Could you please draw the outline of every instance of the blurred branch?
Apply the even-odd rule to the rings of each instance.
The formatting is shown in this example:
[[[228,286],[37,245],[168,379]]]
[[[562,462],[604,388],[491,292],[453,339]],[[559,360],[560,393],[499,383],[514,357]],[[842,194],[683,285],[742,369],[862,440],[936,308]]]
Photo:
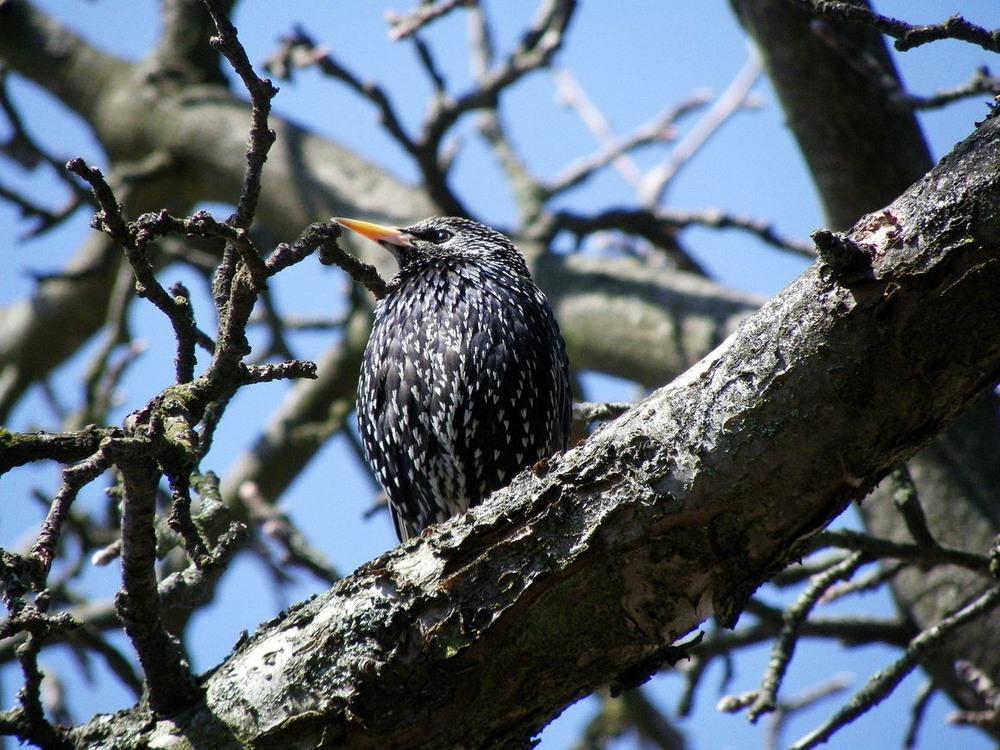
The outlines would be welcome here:
[[[916,544],[902,544],[848,529],[826,530],[815,537],[810,543],[810,547],[831,546],[849,550],[863,551],[874,557],[885,559],[892,558],[913,562],[929,566],[936,564],[950,564],[988,575],[990,568],[990,561],[988,557],[963,551],[943,548],[936,545],[928,547]]]
[[[751,52],[750,57],[727,88],[698,121],[686,136],[677,143],[667,160],[644,175],[637,193],[640,205],[648,209],[661,204],[665,192],[677,174],[734,113],[751,105],[749,96],[762,71],[761,61],[755,52]]]
[[[1000,691],[996,679],[966,661],[961,661],[956,664],[956,670],[960,678],[965,683],[971,687],[985,709],[976,711],[971,710],[955,712],[947,718],[950,723],[961,725],[972,725],[995,732],[1000,726]]]
[[[391,27],[390,38],[395,42],[413,34],[434,21],[448,14],[456,8],[477,5],[476,0],[441,0],[441,2],[422,2],[412,11],[405,15],[399,15],[391,11],[387,13],[387,21]]]
[[[706,94],[694,95],[687,100],[671,107],[652,121],[638,128],[626,138],[619,139],[605,116],[587,96],[581,85],[569,71],[558,70],[553,73],[558,95],[563,103],[573,109],[602,146],[603,151],[570,167],[546,187],[546,197],[555,195],[577,185],[600,169],[610,164],[637,193],[641,190],[643,177],[640,168],[626,155],[632,150],[651,143],[670,141],[676,138],[676,123],[683,116],[705,105],[709,100]]]
[[[850,684],[851,678],[847,675],[835,675],[814,687],[789,698],[777,702],[773,713],[770,719],[763,750],[779,750],[782,746],[781,736],[790,719],[805,710],[811,708],[820,702],[843,692]]]
[[[92,196],[67,175],[63,167],[64,161],[50,154],[38,144],[29,132],[9,95],[8,86],[9,71],[0,63],[0,107],[6,116],[12,131],[7,141],[0,145],[0,153],[15,161],[26,169],[35,169],[40,164],[47,164],[56,178],[64,184],[70,192],[71,196],[62,209],[52,212],[34,204],[25,198],[6,188],[0,189],[0,196],[19,206],[23,215],[37,218],[41,221],[24,236],[36,236],[57,225],[73,213],[84,203],[93,203]]]
[[[938,692],[933,680],[929,679],[921,686],[914,699],[911,709],[911,718],[903,744],[904,750],[912,750],[917,747],[917,739],[920,728],[925,718],[931,700]]]
[[[239,491],[241,499],[246,503],[255,525],[259,525],[265,535],[280,545],[283,551],[282,564],[296,566],[306,569],[318,579],[331,586],[342,577],[322,552],[310,543],[302,531],[293,523],[289,517],[261,494],[259,486],[250,480],[242,484]]]
[[[736,229],[749,233],[767,244],[805,258],[814,259],[816,255],[812,244],[798,240],[782,237],[771,223],[733,215],[719,210],[711,209],[695,212],[685,212],[659,208],[650,210],[644,209],[613,209],[587,216],[561,211],[554,215],[555,229],[565,229],[580,238],[599,231],[615,230],[642,237],[656,247],[670,251],[670,257],[676,257],[672,249],[676,247],[679,231],[693,226],[703,226],[720,229]]]
[[[635,735],[634,744],[638,747],[665,750],[683,750],[688,746],[685,737],[649,699],[640,686],[624,692],[619,696],[613,697],[605,691],[600,692],[600,708],[583,729],[581,740],[573,746],[573,750],[605,750],[631,734]]]

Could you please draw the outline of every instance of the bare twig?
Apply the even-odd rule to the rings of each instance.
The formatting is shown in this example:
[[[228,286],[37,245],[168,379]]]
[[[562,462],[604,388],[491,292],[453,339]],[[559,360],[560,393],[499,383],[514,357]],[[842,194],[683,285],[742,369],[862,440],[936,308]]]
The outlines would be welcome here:
[[[849,687],[851,680],[850,675],[835,675],[816,686],[788,699],[779,701],[769,723],[764,745],[765,750],[779,750],[782,744],[781,736],[790,719],[794,717],[799,713],[826,699],[841,693]]]
[[[856,570],[871,560],[862,552],[855,552],[813,579],[811,584],[795,603],[784,614],[784,625],[772,649],[768,667],[756,696],[749,708],[748,718],[754,722],[761,714],[775,710],[777,703],[776,696],[798,641],[801,626],[822,595],[837,581],[850,578]]]
[[[990,562],[987,556],[937,546],[927,547],[915,544],[899,544],[886,539],[875,538],[862,533],[846,529],[824,531],[810,542],[810,548],[815,549],[827,546],[839,547],[844,549],[864,551],[873,557],[882,559],[893,558],[930,566],[943,563],[956,565],[980,573],[989,574]]]
[[[1000,30],[991,31],[967,21],[960,15],[955,15],[943,22],[933,25],[915,26],[850,3],[827,0],[793,0],[801,9],[814,15],[828,20],[845,21],[867,25],[897,40],[894,45],[897,50],[904,51],[935,41],[951,38],[972,43],[992,52],[1000,52]]]
[[[808,750],[825,742],[839,729],[848,724],[885,698],[919,663],[922,657],[938,645],[956,628],[991,611],[1000,601],[1000,586],[993,586],[969,604],[922,632],[911,641],[902,657],[888,667],[873,675],[865,686],[854,695],[850,701],[819,727],[792,745],[789,750]]]
[[[153,524],[156,511],[156,487],[160,477],[155,464],[150,458],[120,454],[115,457],[122,474],[125,491],[122,516],[122,589],[116,598],[116,608],[143,669],[151,708],[159,716],[171,715],[189,706],[200,697],[200,688],[176,641],[168,634],[163,625],[155,570],[156,554],[156,541]]]
[[[657,205],[662,201],[664,193],[676,175],[735,112],[750,105],[749,96],[761,73],[761,62],[756,52],[751,52],[750,57],[724,92],[705,113],[692,129],[674,148],[669,159],[646,174],[638,191],[640,205],[649,208]]]
[[[919,689],[911,707],[911,718],[903,744],[904,750],[911,750],[917,746],[918,734],[931,700],[938,691],[932,680],[928,680]]]
[[[262,79],[256,75],[244,49],[238,39],[238,33],[221,4],[216,0],[204,0],[218,31],[218,35],[209,41],[229,62],[239,76],[250,95],[252,107],[252,120],[247,151],[247,167],[236,212],[226,221],[235,228],[247,230],[255,213],[260,191],[260,184],[263,166],[270,148],[275,140],[275,132],[267,127],[271,101],[278,91],[269,79]]]
[[[398,41],[415,33],[432,22],[448,14],[457,8],[475,5],[474,0],[443,0],[439,2],[421,2],[416,8],[405,15],[399,15],[391,11],[386,14],[386,20],[391,25],[390,38],[394,41]]]
[[[43,587],[55,555],[55,548],[61,535],[62,527],[70,506],[82,487],[91,482],[110,466],[110,460],[103,448],[86,460],[64,471],[63,482],[52,503],[48,514],[43,524],[38,538],[30,554],[37,559],[41,567],[37,584],[39,588]]]

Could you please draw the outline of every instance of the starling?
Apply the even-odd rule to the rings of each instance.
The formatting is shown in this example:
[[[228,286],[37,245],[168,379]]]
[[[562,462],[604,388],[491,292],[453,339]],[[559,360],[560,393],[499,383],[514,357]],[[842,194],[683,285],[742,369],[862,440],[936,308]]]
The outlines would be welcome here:
[[[551,308],[531,278],[523,256],[507,237],[474,221],[455,217],[432,217],[406,228],[392,228],[355,220],[333,219],[339,224],[379,243],[396,257],[400,270],[376,308],[373,328],[363,357],[358,390],[358,424],[366,459],[386,493],[397,534],[402,541],[470,507],[509,482],[522,469],[566,447],[570,425],[571,403],[566,348]]]

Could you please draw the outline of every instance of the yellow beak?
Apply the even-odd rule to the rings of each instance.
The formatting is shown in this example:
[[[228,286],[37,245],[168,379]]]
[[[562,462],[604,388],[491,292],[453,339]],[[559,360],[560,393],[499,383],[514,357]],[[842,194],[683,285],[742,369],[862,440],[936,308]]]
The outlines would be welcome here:
[[[406,247],[411,245],[411,239],[401,228],[390,227],[364,221],[344,218],[333,218],[332,221],[377,243],[387,243],[393,245]]]

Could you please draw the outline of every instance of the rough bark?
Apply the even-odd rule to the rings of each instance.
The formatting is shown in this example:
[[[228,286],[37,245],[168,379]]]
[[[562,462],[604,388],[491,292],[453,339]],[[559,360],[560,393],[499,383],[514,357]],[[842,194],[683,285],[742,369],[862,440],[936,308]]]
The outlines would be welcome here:
[[[855,248],[850,274],[839,274],[835,263],[815,265],[749,319],[707,359],[535,475],[528,472],[474,511],[369,563],[329,592],[267,623],[206,678],[206,703],[174,718],[140,727],[148,717],[140,710],[96,719],[73,736],[122,748],[162,742],[181,731],[192,746],[321,747],[519,747],[565,705],[606,682],[628,685],[640,681],[673,655],[666,647],[713,613],[729,622],[755,588],[796,554],[797,544],[871,489],[896,464],[914,454],[1000,378],[1000,321],[992,304],[1000,279],[1000,118],[988,122],[894,204],[861,220],[849,234]]]

